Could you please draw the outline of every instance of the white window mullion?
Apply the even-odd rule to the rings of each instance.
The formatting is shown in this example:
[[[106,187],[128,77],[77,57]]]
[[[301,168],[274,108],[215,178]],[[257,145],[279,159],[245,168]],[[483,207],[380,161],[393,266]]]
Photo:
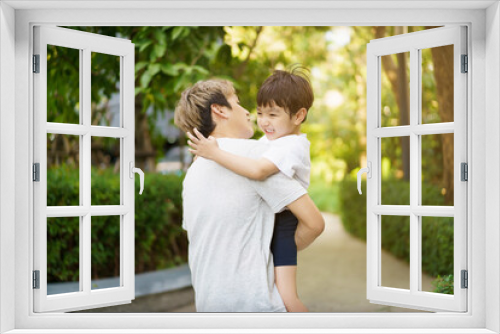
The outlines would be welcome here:
[[[89,211],[90,207],[78,206],[50,206],[52,207],[47,207],[45,211],[48,218],[57,217],[75,217],[77,216],[82,217],[86,215]]]
[[[425,135],[440,134],[453,133],[454,131],[454,122],[448,122],[444,123],[424,124],[413,126],[412,128],[412,132],[419,135]],[[419,100],[419,106],[421,103],[422,99],[420,95]]]
[[[82,117],[82,125],[88,129],[91,124],[91,51],[86,47],[83,51],[83,72],[80,77],[82,85],[83,94],[81,103]],[[89,211],[83,217],[83,227],[80,232],[83,243],[83,247],[80,251],[82,254],[83,259],[82,263],[83,271],[81,275],[83,279],[83,292],[90,295],[91,289],[91,216]],[[82,146],[83,158],[80,163],[83,173],[83,177],[81,181],[81,186],[83,194],[83,206],[90,209],[91,203],[91,135],[88,130],[82,137],[83,144]]]
[[[454,207],[450,206],[418,206],[413,208],[412,207],[412,212],[420,216],[425,217],[454,217],[455,214]]]
[[[130,131],[126,129],[114,127],[98,126],[91,126],[89,130],[92,136],[106,137],[117,138],[122,138],[128,136],[130,133]]]
[[[91,126],[72,124],[57,123],[49,122],[46,126],[47,133],[57,134],[72,135],[84,135],[89,133],[93,136],[105,137],[116,138],[121,138],[125,137],[129,135],[130,131],[126,129],[114,127],[100,126]]]
[[[127,271],[125,269],[126,261],[124,261],[125,251],[125,242],[126,244],[125,235],[126,234],[125,230],[127,227],[125,216],[121,214],[120,219],[120,286],[123,287],[126,280],[124,277]],[[124,192],[126,180],[126,172],[127,170],[124,161],[125,157],[124,152],[124,140],[123,137],[120,141],[120,157],[122,157],[120,172],[120,204],[125,205]],[[125,103],[124,98],[124,80],[122,79],[119,86],[120,92],[120,129],[127,131],[126,129],[123,129],[123,121],[125,117],[124,108]],[[124,57],[120,57],[120,78],[124,78]]]
[[[412,294],[419,292],[420,280],[421,254],[420,239],[420,217],[413,212],[410,216],[410,290]],[[410,135],[410,206],[412,208],[420,204],[419,198],[420,192],[420,159],[419,136],[412,131]],[[420,108],[419,97],[420,97],[419,90],[419,58],[417,49],[413,48],[410,51],[410,126],[413,130],[418,124],[418,117]]]
[[[373,135],[382,138],[395,137],[408,136],[412,133],[420,135],[444,134],[449,133],[454,133],[454,122],[449,122],[445,123],[426,124],[420,125],[400,126],[377,128],[373,130]]]
[[[71,217],[80,216],[82,217],[90,213],[90,215],[95,216],[108,216],[121,215],[125,214],[129,212],[129,208],[123,205],[100,205],[96,206],[92,206],[88,207],[82,206],[51,206],[46,208],[46,213],[47,217]]]
[[[378,215],[386,215],[409,216],[414,213],[419,216],[438,217],[454,217],[454,207],[448,206],[427,206],[391,205],[376,205],[369,210]]]
[[[380,215],[384,215],[409,216],[411,212],[411,207],[408,205],[375,205],[377,206],[373,207],[371,211],[376,214]]]
[[[380,127],[373,130],[373,135],[381,138],[396,137],[409,136],[412,130],[411,127],[406,125],[406,126],[383,127]]]
[[[86,261],[83,251],[85,243],[83,232],[86,224],[84,218],[85,214],[79,216],[79,250],[80,248],[79,257],[79,290],[80,292],[84,291],[84,278],[85,269],[84,265]],[[79,50],[79,123],[78,127],[82,127],[82,130],[85,129],[83,113],[84,97],[83,83],[84,65],[84,57],[83,50]],[[83,137],[86,133],[86,131],[82,131],[79,135],[79,184],[82,185],[84,178],[84,169],[81,167],[84,161],[84,154]],[[83,207],[84,199],[84,191],[80,190],[79,195],[80,198],[79,203],[80,207]],[[48,123],[47,126],[56,125],[53,123]]]

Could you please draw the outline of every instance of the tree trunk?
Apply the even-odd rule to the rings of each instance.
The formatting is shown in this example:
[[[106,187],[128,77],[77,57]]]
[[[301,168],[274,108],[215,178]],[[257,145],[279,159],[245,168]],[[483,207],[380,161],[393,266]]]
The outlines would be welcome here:
[[[398,102],[400,121],[400,125],[410,125],[409,115],[410,111],[409,82],[407,71],[407,61],[405,53],[397,53],[398,65],[398,72],[397,77],[399,82],[398,87],[398,92],[397,96],[399,96]],[[410,143],[409,136],[400,137],[402,149],[402,157],[403,179],[409,182],[410,176]],[[396,34],[402,34],[407,32],[401,27],[395,27]]]
[[[409,85],[407,71],[407,61],[404,53],[398,53],[397,58],[398,64],[396,65],[391,57],[381,57],[383,68],[387,75],[391,84],[392,90],[395,96],[399,111],[400,125],[409,125]],[[410,143],[408,135],[400,138],[400,140],[402,151],[402,162],[403,179],[409,182],[410,174]],[[385,26],[375,27],[375,38],[381,38],[385,36]],[[395,27],[395,35],[407,32],[407,27]]]
[[[441,122],[454,122],[454,108],[454,58],[453,45],[431,48],[433,64],[434,64],[434,76],[436,84],[436,91],[438,106],[438,110]],[[446,190],[445,197],[445,203],[449,205],[453,203],[454,193],[454,143],[452,135],[441,135],[443,162],[443,186]]]

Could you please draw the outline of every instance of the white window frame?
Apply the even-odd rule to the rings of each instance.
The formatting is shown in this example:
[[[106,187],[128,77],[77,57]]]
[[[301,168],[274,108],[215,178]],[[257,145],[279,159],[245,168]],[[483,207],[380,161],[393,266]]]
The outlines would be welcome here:
[[[134,173],[130,174],[135,158],[134,69],[134,45],[128,40],[83,32],[63,28],[42,25],[34,27],[34,54],[40,55],[39,73],[33,74],[34,92],[33,96],[34,124],[34,162],[40,163],[39,176],[40,180],[33,185],[34,215],[34,269],[39,271],[39,289],[34,289],[34,312],[72,311],[128,303],[135,298],[134,251],[135,236],[134,231],[135,212]],[[70,124],[47,122],[47,44],[78,50],[80,71],[79,80],[80,124]],[[48,217],[79,217],[79,290],[76,292],[47,295],[47,221]],[[75,206],[47,206],[47,134],[78,135],[79,139],[80,154],[79,163],[80,203]],[[93,290],[91,286],[91,236],[92,220],[93,216],[117,216],[120,226],[119,286],[112,288]],[[116,127],[91,125],[91,52],[96,52],[117,57],[119,61],[120,125]],[[116,205],[91,205],[91,138],[108,137],[119,139],[120,143],[120,203]]]
[[[500,162],[499,110],[500,106],[500,12],[497,1],[426,2],[410,1],[369,1],[331,1],[273,1],[263,2],[240,1],[236,3],[210,1],[193,3],[189,1],[135,2],[80,1],[75,3],[42,1],[5,1],[0,4],[0,68],[2,72],[0,79],[0,210],[0,270],[0,331],[14,330],[13,333],[35,333],[47,329],[68,333],[84,328],[93,333],[109,332],[113,329],[127,329],[128,333],[144,333],[146,329],[161,329],[165,333],[184,332],[178,328],[190,328],[199,333],[204,328],[213,328],[212,332],[236,332],[235,328],[250,329],[254,332],[283,332],[283,328],[302,328],[294,332],[338,333],[348,331],[352,333],[416,333],[410,328],[418,328],[420,333],[498,333],[500,329],[500,266],[499,259],[500,230],[498,224],[500,220],[500,176],[497,170]],[[427,314],[320,313],[294,314],[33,314],[31,285],[32,253],[32,184],[30,180],[32,149],[32,106],[26,97],[32,95],[30,74],[32,35],[32,26],[36,24],[80,25],[333,25],[401,25],[465,24],[469,29],[469,62],[468,122],[469,182],[468,197],[469,245],[469,311],[464,314],[445,313]],[[14,188],[15,200],[9,198]],[[133,9],[116,8],[122,5]],[[12,135],[16,142],[12,146]]]
[[[464,312],[467,308],[467,289],[461,288],[461,270],[467,270],[467,244],[466,231],[467,199],[466,195],[468,182],[462,182],[460,173],[461,163],[467,163],[467,134],[466,130],[467,100],[467,73],[461,73],[461,55],[467,54],[466,45],[466,27],[457,25],[432,29],[373,40],[367,45],[367,162],[371,169],[371,178],[367,178],[367,297],[372,303],[397,306],[411,305],[411,308],[434,311],[447,311]],[[453,62],[454,82],[450,83],[454,89],[454,122],[427,124],[421,122],[422,97],[421,68],[421,50],[433,48],[450,44],[453,48]],[[454,295],[449,295],[422,291],[422,220],[423,216],[436,217],[452,217],[454,222],[453,236],[454,246]],[[454,206],[444,206],[422,205],[422,165],[422,144],[421,135],[453,133],[454,137]],[[410,81],[410,98],[409,125],[382,127],[381,112],[381,96],[382,56],[398,54],[405,52],[409,53]],[[387,215],[408,216],[410,228],[410,272],[409,289],[401,289],[384,286],[382,281],[381,236],[382,231],[381,223]],[[383,182],[381,176],[381,143],[383,138],[408,136],[410,144],[410,193],[408,205],[382,205],[381,198]]]

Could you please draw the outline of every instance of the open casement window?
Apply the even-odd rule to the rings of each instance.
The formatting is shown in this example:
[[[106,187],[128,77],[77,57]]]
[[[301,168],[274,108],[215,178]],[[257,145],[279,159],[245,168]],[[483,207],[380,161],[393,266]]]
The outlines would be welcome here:
[[[467,197],[466,167],[467,159],[466,115],[467,98],[466,89],[466,27],[453,26],[426,30],[371,41],[367,47],[367,225],[367,298],[373,303],[423,310],[467,312],[467,289],[461,284],[466,283],[467,267]],[[392,238],[406,239],[407,249],[398,250],[410,258],[409,282],[402,284],[393,278],[399,274],[387,270],[382,254],[393,242]],[[436,271],[453,285],[455,291],[437,290],[429,283],[429,275],[423,271],[432,253],[438,251],[436,245],[443,245],[448,254],[441,253],[437,256],[448,256],[451,262]],[[430,184],[436,176],[439,180],[439,193],[435,195]],[[406,187],[394,187],[394,179],[407,179]],[[448,238],[440,240],[444,230],[448,231]]]
[[[131,302],[134,297],[134,180],[134,117],[134,45],[128,40],[103,36],[58,27],[38,26],[34,28],[33,82],[34,86],[34,245],[33,291],[35,312],[63,312]],[[98,196],[104,182],[116,182],[116,194],[105,198]],[[103,73],[112,73],[118,80],[116,85],[103,85]],[[114,172],[103,172],[93,160],[108,162]],[[112,164],[104,153],[113,151]],[[102,98],[104,90],[114,98]],[[60,247],[71,251],[62,253]],[[112,257],[107,259],[104,255],[112,253]]]

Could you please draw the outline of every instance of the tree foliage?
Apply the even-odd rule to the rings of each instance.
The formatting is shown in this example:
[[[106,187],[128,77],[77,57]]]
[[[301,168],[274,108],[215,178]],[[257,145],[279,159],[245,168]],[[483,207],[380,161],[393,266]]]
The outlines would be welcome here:
[[[223,42],[224,32],[223,27],[70,27],[70,28],[103,35],[130,39],[135,45],[135,84],[136,158],[137,164],[148,170],[154,169],[156,157],[162,155],[162,150],[166,144],[166,139],[161,137],[154,124],[159,113],[164,114],[169,110],[173,110],[182,90],[195,82],[212,76],[209,70],[210,64],[214,61]],[[49,69],[48,78],[48,106],[50,122],[78,123],[79,95],[79,50],[50,46],[48,50]],[[95,125],[108,125],[110,121],[106,119],[107,105],[113,93],[116,93],[120,81],[119,64],[116,57],[93,53],[91,66],[92,72],[91,94],[92,98],[92,115]],[[152,112],[146,113],[151,106]]]
[[[153,169],[155,158],[162,156],[169,143],[160,134],[155,125],[158,114],[166,114],[173,110],[182,90],[199,80],[215,77],[227,78],[235,83],[242,105],[253,112],[259,86],[274,69],[290,68],[294,64],[300,63],[311,70],[309,74],[316,96],[315,101],[304,129],[313,143],[311,149],[312,159],[318,167],[315,172],[331,179],[339,179],[360,166],[365,155],[366,137],[366,44],[373,39],[398,33],[393,27],[274,27],[72,27],[76,29],[104,35],[130,39],[136,46],[135,82],[136,104],[136,148],[138,161],[143,161],[148,169]],[[49,66],[48,93],[49,121],[77,123],[79,103],[78,76],[79,54],[77,50],[54,47],[48,51],[48,60],[57,66]],[[119,78],[119,65],[113,57],[97,54],[92,54],[92,94],[94,123],[109,124],[109,119],[105,118],[106,103],[117,89]],[[439,121],[440,114],[436,94],[436,80],[429,55],[422,58],[422,68],[423,100],[428,101],[422,105],[425,119]],[[382,85],[384,123],[401,118],[397,105],[398,94],[395,90],[395,85],[383,80]],[[381,153],[390,160],[395,173],[403,169],[401,156],[404,152],[392,149]],[[395,137],[387,147],[402,147]],[[425,29],[422,27],[408,27],[408,32]],[[431,159],[425,166],[440,166]],[[153,112],[147,113],[148,107]]]

